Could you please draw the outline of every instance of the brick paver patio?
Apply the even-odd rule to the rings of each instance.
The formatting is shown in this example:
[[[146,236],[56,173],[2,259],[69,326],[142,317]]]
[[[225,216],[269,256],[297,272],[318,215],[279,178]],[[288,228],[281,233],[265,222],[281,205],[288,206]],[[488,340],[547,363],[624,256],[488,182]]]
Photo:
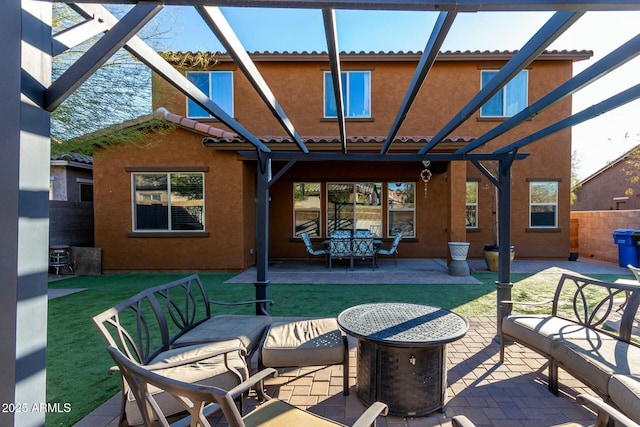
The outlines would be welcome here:
[[[378,425],[382,427],[416,427],[451,426],[450,417],[459,414],[467,415],[478,427],[489,426],[533,426],[538,427],[551,426],[570,421],[589,423],[595,419],[592,413],[575,403],[575,396],[583,392],[594,394],[576,380],[561,371],[560,378],[561,387],[559,396],[554,396],[547,390],[546,363],[545,359],[517,344],[511,344],[506,351],[506,364],[499,364],[499,344],[494,340],[496,333],[495,318],[471,318],[469,331],[465,337],[447,346],[448,368],[448,398],[445,410],[425,417],[393,417],[379,418]],[[281,369],[279,376],[266,382],[268,394],[349,426],[365,409],[358,399],[355,392],[356,368],[355,340],[350,338],[350,396],[342,396],[342,369],[340,365],[324,368]],[[115,397],[76,425],[81,426],[116,426],[119,406],[119,395]],[[228,425],[221,417],[215,416],[210,419],[215,427]],[[252,394],[246,401],[248,409],[259,403]]]

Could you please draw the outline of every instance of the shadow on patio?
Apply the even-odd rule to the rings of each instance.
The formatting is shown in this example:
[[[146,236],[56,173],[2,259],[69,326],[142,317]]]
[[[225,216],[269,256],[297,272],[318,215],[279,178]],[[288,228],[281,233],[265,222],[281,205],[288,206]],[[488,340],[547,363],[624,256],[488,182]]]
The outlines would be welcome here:
[[[507,363],[499,364],[499,345],[495,340],[495,318],[470,318],[470,331],[464,338],[447,346],[448,372],[448,399],[444,412],[437,412],[424,417],[393,417],[379,418],[378,425],[382,427],[408,427],[451,426],[450,420],[454,415],[465,414],[479,426],[550,426],[570,421],[593,422],[595,416],[575,402],[575,396],[580,393],[593,393],[579,382],[561,371],[561,388],[559,396],[555,396],[547,390],[546,359],[516,344],[510,345],[507,350]],[[363,412],[364,406],[357,398],[355,389],[356,357],[355,339],[349,338],[350,348],[350,396],[342,396],[342,369],[340,365],[324,368],[307,368],[279,369],[280,375],[267,381],[267,390],[269,394],[326,417],[349,425]],[[75,426],[116,426],[119,407],[119,394],[80,422]],[[218,416],[210,417],[212,425],[228,425]],[[248,409],[258,403],[253,394],[246,401]]]

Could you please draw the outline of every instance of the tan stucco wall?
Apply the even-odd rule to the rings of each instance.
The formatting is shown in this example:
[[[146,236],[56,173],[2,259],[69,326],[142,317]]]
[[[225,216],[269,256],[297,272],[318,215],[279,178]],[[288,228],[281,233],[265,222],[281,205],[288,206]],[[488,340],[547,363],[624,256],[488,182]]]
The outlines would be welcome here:
[[[201,137],[178,128],[160,136],[154,134],[149,145],[144,147],[128,144],[102,151],[94,157],[96,246],[103,248],[103,270],[240,270],[246,267],[249,261],[245,253],[245,230],[247,223],[246,215],[253,213],[244,209],[244,199],[253,197],[245,185],[243,163],[236,161],[235,153],[212,152],[201,145]],[[128,235],[132,230],[132,208],[131,175],[125,167],[155,167],[206,166],[205,179],[205,230],[210,234],[206,237],[175,238],[171,237],[137,237]]]
[[[150,137],[154,146],[144,148],[128,145],[104,151],[95,159],[96,245],[104,249],[104,269],[186,269],[209,270],[242,269],[255,262],[255,164],[238,160],[236,152],[203,149],[200,136],[177,128],[166,135]],[[387,162],[371,164],[356,163],[306,162],[299,161],[271,187],[270,240],[269,254],[271,258],[302,258],[306,255],[301,241],[293,238],[293,183],[302,181],[341,182],[416,182],[416,238],[403,240],[400,257],[447,257],[447,242],[464,233],[464,180],[461,174],[466,167],[467,176],[479,179],[479,230],[466,232],[466,240],[471,242],[469,257],[481,257],[483,246],[493,241],[491,222],[491,184],[473,165],[454,165],[450,171],[446,163],[435,164],[426,199],[420,176],[422,165]],[[531,154],[526,160],[514,162],[512,173],[512,241],[519,257],[564,258],[569,254],[570,131],[565,130],[519,150]],[[209,237],[189,238],[147,238],[126,236],[131,232],[131,174],[125,171],[126,166],[199,166],[210,167],[205,176],[206,229]],[[480,69],[500,67],[500,62],[436,62],[398,136],[433,136],[480,89]],[[323,74],[328,64],[317,62],[257,62],[258,67],[301,136],[337,136],[336,121],[322,120]],[[372,120],[347,122],[347,135],[386,136],[415,69],[416,62],[348,62],[343,69],[370,69],[372,73]],[[241,73],[237,69],[234,75],[235,119],[255,135],[286,135]],[[529,182],[530,178],[557,180],[559,184],[558,228],[551,231],[529,230]],[[529,66],[529,104],[571,77],[571,63],[566,61],[538,61]],[[570,114],[570,101],[564,101],[478,150],[489,151],[525,136]],[[164,106],[176,114],[185,114],[185,97],[154,79],[154,107]],[[479,119],[476,114],[453,132],[453,136],[477,136],[497,125],[500,121]],[[393,144],[392,150],[418,151],[419,147]],[[274,163],[274,174],[283,165]],[[224,127],[213,119],[209,124]],[[323,223],[326,218],[326,209],[323,205]]]
[[[605,261],[614,262],[618,262],[619,256],[619,247],[615,242],[612,234],[614,230],[621,229],[633,229],[640,230],[640,210],[631,210],[617,211],[606,210],[602,211],[583,211],[571,212],[571,218],[578,220],[579,233],[578,234],[578,253],[580,258],[592,258]]]

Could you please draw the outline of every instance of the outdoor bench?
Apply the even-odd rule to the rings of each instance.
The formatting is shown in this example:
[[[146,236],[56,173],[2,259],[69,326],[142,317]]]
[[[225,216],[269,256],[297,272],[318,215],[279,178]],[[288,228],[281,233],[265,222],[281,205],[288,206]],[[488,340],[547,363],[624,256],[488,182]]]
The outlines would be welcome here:
[[[561,368],[588,386],[604,399],[636,422],[640,422],[640,347],[637,336],[631,336],[640,301],[640,288],[637,284],[604,282],[584,277],[563,274],[558,283],[553,299],[542,304],[551,304],[550,315],[515,314],[511,311],[516,301],[500,301],[504,315],[501,322],[500,345],[500,360],[504,363],[505,343],[509,341],[519,342],[549,359],[549,388],[554,394],[558,394],[558,368]]]
[[[162,375],[181,381],[215,386],[229,390],[248,378],[249,372],[247,360],[258,348],[264,331],[273,319],[269,316],[247,315],[212,315],[211,305],[233,305],[263,303],[271,303],[266,300],[229,303],[210,300],[198,275],[192,275],[173,282],[147,289],[94,317],[93,320],[109,346],[116,347],[130,359]],[[124,425],[125,418],[129,425],[142,424],[142,418],[127,384],[123,380],[120,425]],[[158,392],[154,397],[166,415],[173,414],[185,409],[167,393]]]

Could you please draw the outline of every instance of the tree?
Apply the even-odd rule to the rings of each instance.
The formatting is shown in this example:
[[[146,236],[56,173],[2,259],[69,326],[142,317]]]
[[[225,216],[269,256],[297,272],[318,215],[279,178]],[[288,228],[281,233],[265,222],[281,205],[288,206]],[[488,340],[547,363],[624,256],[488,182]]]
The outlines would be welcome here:
[[[53,139],[59,142],[52,145],[52,153],[72,150],[65,142],[83,135],[151,112],[151,72],[145,65],[139,62],[126,51],[121,49],[104,65],[98,70],[52,113],[51,132]],[[52,75],[54,79],[58,77],[96,42],[95,38],[54,57],[52,67]],[[84,19],[64,3],[53,3],[53,31],[56,33],[83,20]],[[167,26],[171,21],[171,17],[167,18],[161,20],[155,19],[138,35],[157,50],[163,44]],[[123,7],[110,7],[110,11],[117,16],[121,16],[128,10]],[[88,146],[81,150],[90,155],[92,148]]]

